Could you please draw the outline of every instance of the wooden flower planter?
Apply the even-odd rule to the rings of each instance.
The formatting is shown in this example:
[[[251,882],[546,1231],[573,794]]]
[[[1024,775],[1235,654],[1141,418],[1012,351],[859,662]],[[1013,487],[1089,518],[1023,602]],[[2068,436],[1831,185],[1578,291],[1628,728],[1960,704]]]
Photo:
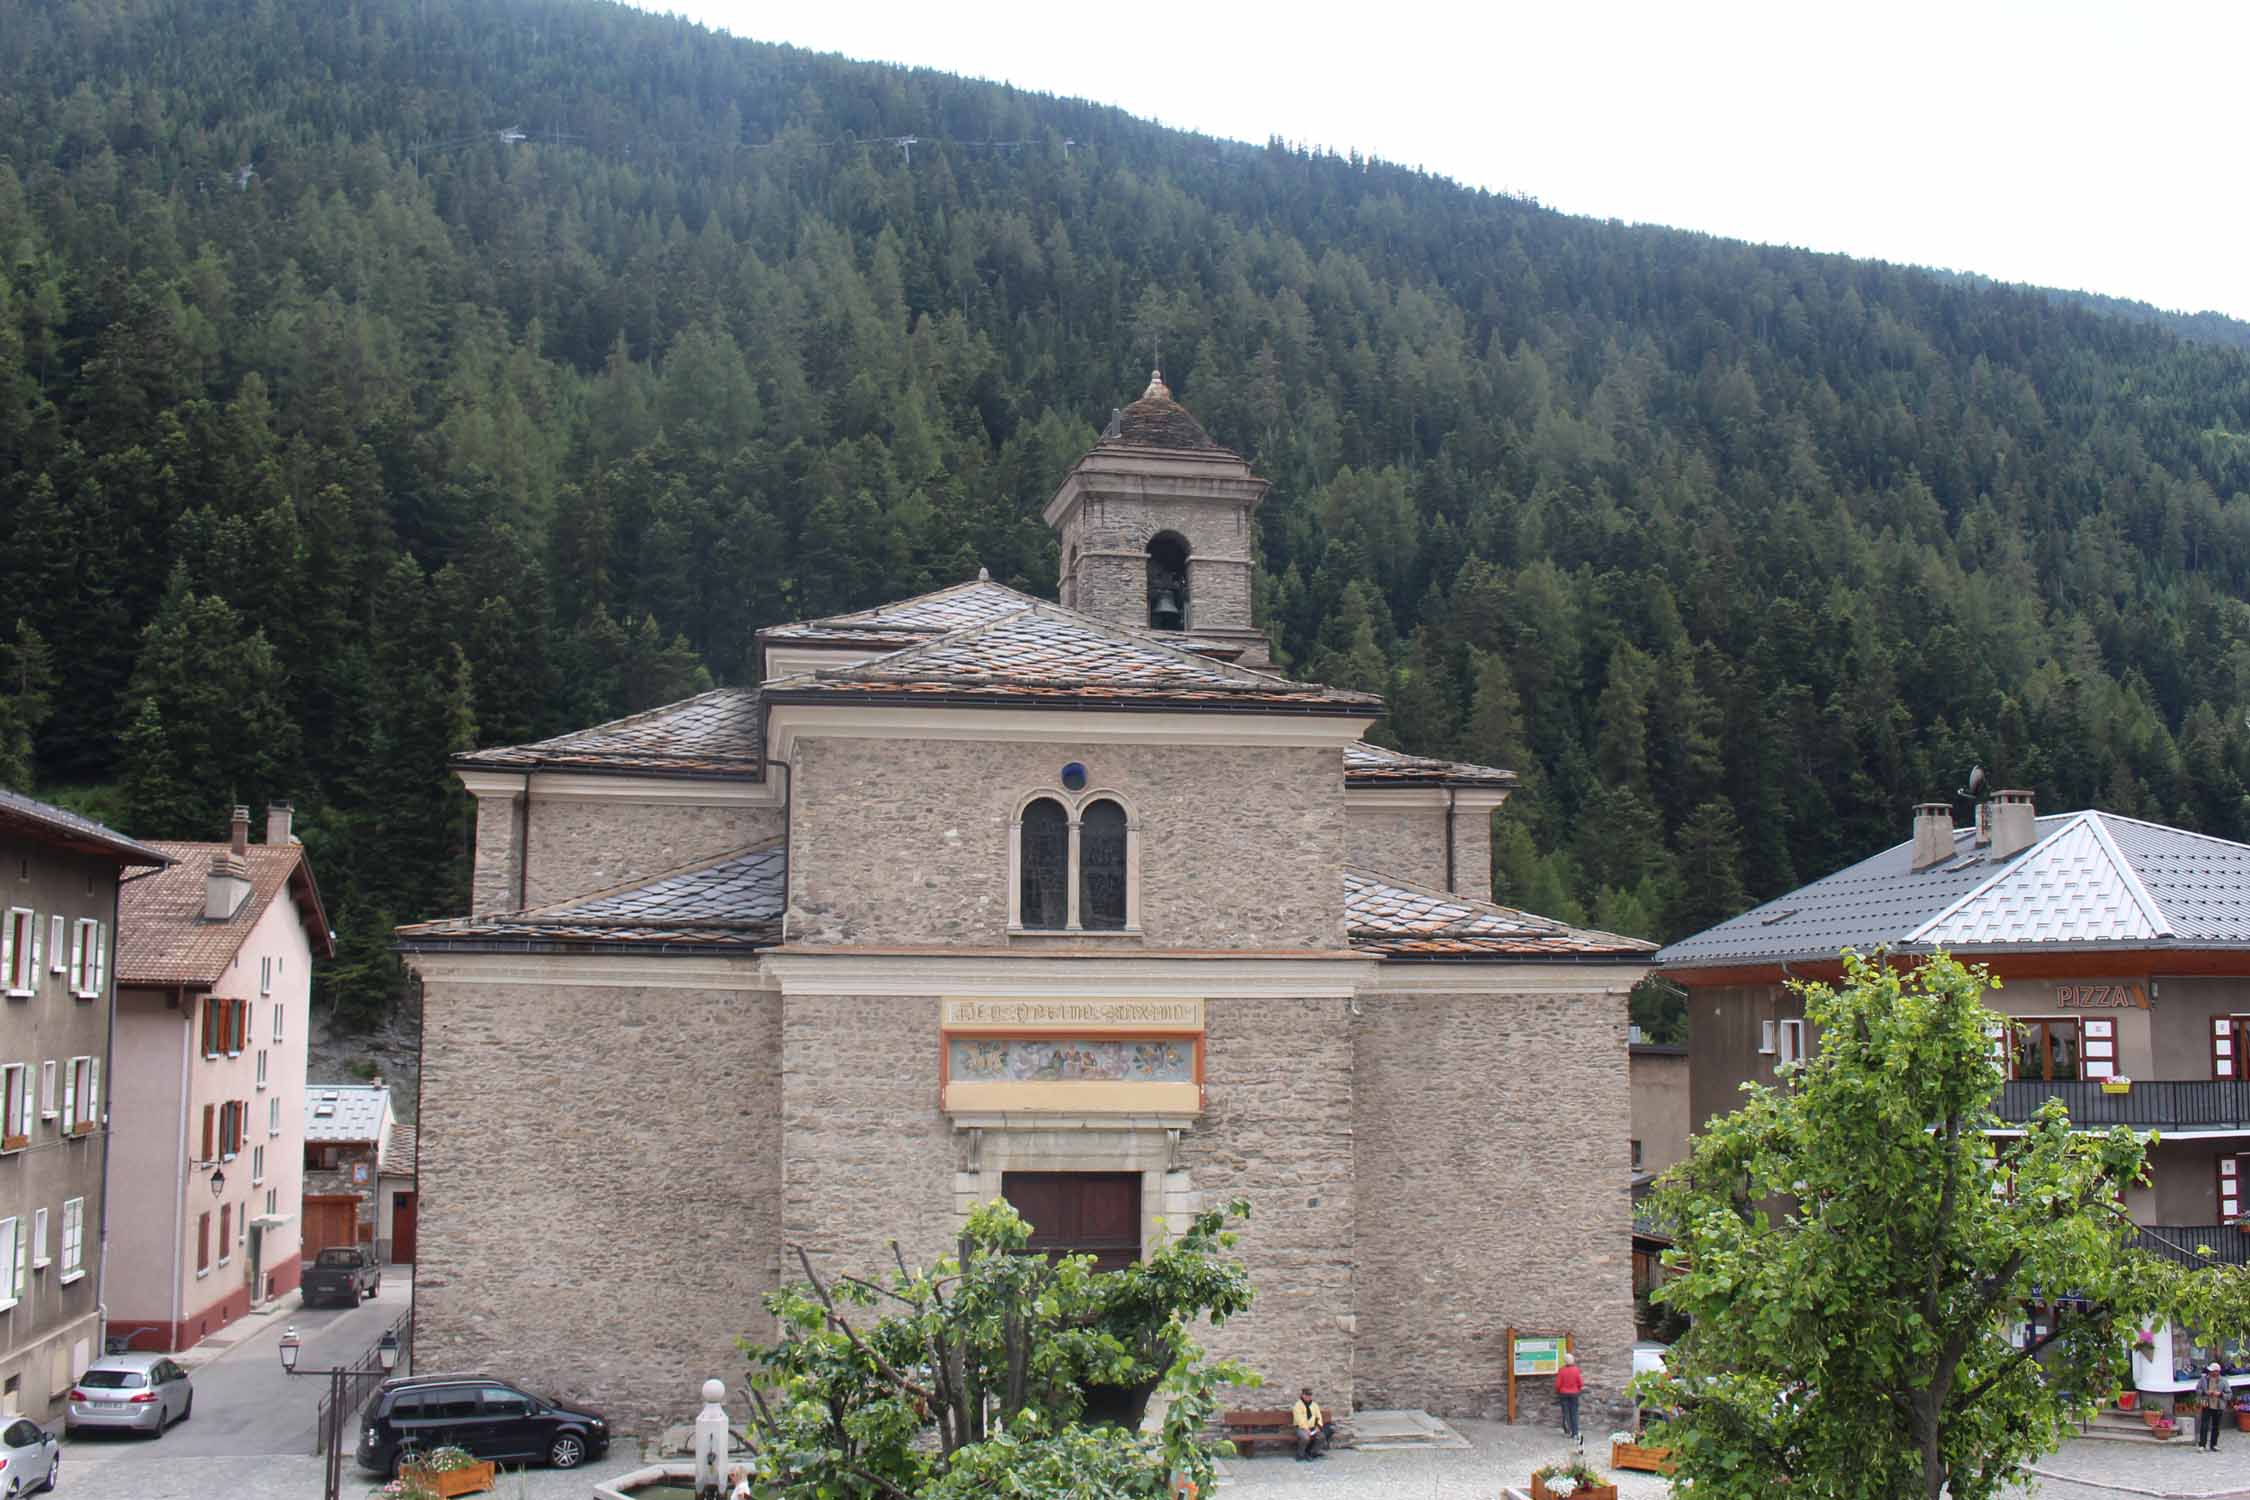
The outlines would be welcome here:
[[[1618,1487],[1613,1484],[1601,1486],[1583,1486],[1573,1491],[1568,1500],[1618,1500]],[[1559,1500],[1552,1491],[1548,1489],[1543,1477],[1534,1476],[1531,1481],[1531,1493],[1534,1500]]]
[[[415,1480],[440,1497],[454,1497],[475,1494],[494,1489],[496,1482],[496,1464],[491,1461],[481,1461],[463,1468],[440,1471],[401,1467],[401,1475]]]
[[[1667,1447],[1612,1441],[1610,1463],[1612,1468],[1671,1475],[1678,1466],[1670,1459]]]

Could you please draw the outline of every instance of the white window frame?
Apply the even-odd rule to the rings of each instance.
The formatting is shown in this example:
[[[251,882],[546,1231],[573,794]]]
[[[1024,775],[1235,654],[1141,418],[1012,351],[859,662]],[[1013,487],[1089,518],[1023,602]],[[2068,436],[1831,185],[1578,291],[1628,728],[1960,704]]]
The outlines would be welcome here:
[[[68,1285],[84,1276],[84,1198],[78,1197],[65,1200],[63,1206],[61,1241],[62,1272],[58,1283]]]
[[[6,912],[5,927],[0,929],[0,983],[10,998],[28,998],[33,994],[37,976],[38,950],[38,922],[36,913],[30,908],[12,907]]]
[[[62,913],[51,915],[47,962],[49,973],[55,975],[65,974],[67,968],[66,945],[66,918]]]
[[[65,1079],[62,1131],[66,1138],[82,1138],[92,1133],[99,1120],[99,1057],[80,1055],[67,1060]]]
[[[1805,1056],[1805,1021],[1795,1018],[1784,1018],[1779,1021],[1777,1031],[1777,1066],[1785,1066],[1802,1061]]]
[[[1757,1051],[1761,1055],[1774,1055],[1777,1050],[1777,1022],[1773,1019],[1764,1019],[1761,1023],[1761,1040]]]
[[[1141,937],[1140,819],[1133,802],[1117,789],[1094,787],[1074,794],[1060,788],[1032,791],[1020,796],[1011,815],[1008,844],[1006,931],[1012,936],[1038,937],[1061,933],[1092,938]],[[1027,927],[1022,924],[1022,824],[1025,811],[1038,800],[1051,800],[1064,808],[1067,823],[1066,924],[1061,928]],[[1085,810],[1097,801],[1115,802],[1126,816],[1125,878],[1126,882],[1124,925],[1116,929],[1083,927],[1081,919],[1081,828]]]
[[[69,980],[73,997],[83,1000],[100,998],[106,978],[106,948],[104,926],[98,919],[82,918],[74,925]]]
[[[273,980],[273,959],[271,955],[261,956],[260,997],[271,996]]]
[[[49,1237],[50,1217],[48,1208],[42,1206],[35,1210],[32,1240],[32,1269],[44,1271],[51,1263],[49,1252]]]
[[[284,1041],[285,1006],[284,1002],[276,1001],[272,1006],[273,1011],[271,1027],[271,1042],[278,1043]]]
[[[265,1213],[269,1218],[277,1215],[278,1192],[277,1188],[267,1188],[265,1202]]]
[[[280,1111],[281,1101],[279,1095],[269,1096],[269,1136],[278,1136],[281,1132]]]
[[[253,1186],[261,1185],[265,1177],[265,1146],[261,1144],[252,1148],[252,1171],[251,1182]]]
[[[28,1063],[10,1063],[0,1066],[0,1151],[11,1153],[25,1149],[29,1144],[32,1127],[34,1074]]]
[[[268,1050],[261,1048],[256,1051],[256,1065],[255,1088],[259,1090],[268,1088]]]
[[[20,1302],[20,1288],[25,1258],[22,1253],[21,1219],[17,1216],[0,1217],[0,1311],[11,1309]]]
[[[57,1084],[58,1064],[53,1058],[41,1062],[39,1104],[41,1120],[52,1121],[57,1118]]]

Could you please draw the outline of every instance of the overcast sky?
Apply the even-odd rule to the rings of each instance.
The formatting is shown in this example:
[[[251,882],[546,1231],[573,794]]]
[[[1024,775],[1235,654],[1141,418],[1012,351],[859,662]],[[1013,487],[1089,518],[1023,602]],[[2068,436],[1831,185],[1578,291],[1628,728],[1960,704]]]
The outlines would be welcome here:
[[[1863,0],[1859,3],[1471,3],[1454,5],[1165,3],[777,4],[770,0],[661,0],[653,5],[744,36],[976,76],[1106,103],[1183,128],[1258,143],[1270,137],[1363,152],[1578,212],[1955,269],[2250,318],[2250,3]]]

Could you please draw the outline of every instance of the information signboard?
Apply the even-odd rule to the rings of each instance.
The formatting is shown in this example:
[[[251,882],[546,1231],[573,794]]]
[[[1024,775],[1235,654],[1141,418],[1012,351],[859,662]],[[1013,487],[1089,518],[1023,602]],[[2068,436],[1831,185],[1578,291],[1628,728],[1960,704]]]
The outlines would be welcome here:
[[[1534,1376],[1552,1377],[1560,1371],[1566,1342],[1562,1337],[1517,1335],[1514,1340],[1513,1372],[1517,1377]]]

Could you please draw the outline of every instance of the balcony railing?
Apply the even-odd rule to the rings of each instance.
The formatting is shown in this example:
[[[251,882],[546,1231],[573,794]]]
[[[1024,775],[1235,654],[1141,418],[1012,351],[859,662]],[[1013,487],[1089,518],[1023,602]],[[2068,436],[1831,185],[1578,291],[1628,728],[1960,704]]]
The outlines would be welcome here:
[[[2096,1128],[2124,1125],[2140,1129],[2234,1129],[2250,1132],[2250,1081],[2170,1081],[2134,1082],[2127,1093],[2106,1094],[2097,1081],[2053,1082],[2019,1080],[2005,1083],[1997,1111],[2004,1121],[2024,1123],[2050,1098],[2060,1098],[2074,1125]]]
[[[2195,1267],[2250,1265],[2250,1235],[2230,1225],[2186,1226],[2151,1225],[2141,1227],[2137,1248]]]

